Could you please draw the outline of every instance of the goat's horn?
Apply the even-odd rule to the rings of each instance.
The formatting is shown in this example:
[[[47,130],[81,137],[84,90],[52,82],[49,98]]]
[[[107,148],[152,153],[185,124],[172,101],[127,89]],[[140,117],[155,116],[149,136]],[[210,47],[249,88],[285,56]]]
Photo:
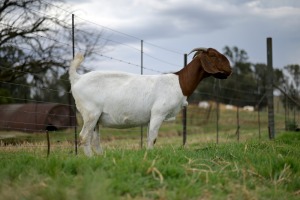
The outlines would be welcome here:
[[[207,48],[200,47],[202,48],[195,48],[188,54],[189,56],[192,52],[199,51],[207,51]]]

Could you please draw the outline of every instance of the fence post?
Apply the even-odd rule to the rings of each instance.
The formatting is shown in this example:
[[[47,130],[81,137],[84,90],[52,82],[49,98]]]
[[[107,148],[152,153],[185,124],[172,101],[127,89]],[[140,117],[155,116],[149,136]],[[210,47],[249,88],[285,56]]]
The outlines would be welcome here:
[[[266,92],[261,98],[257,104],[257,108],[258,118],[258,127],[259,135],[259,139],[261,139],[261,124],[260,121],[261,123],[260,118],[260,108],[259,110],[260,106],[261,102],[262,102],[266,95]]]
[[[141,75],[143,75],[143,40],[141,40]],[[143,146],[143,126],[141,126],[141,138],[140,145],[142,149]]]
[[[284,92],[285,90],[284,94],[284,98],[285,102],[284,106],[285,112],[285,129],[287,132],[287,97],[286,93],[287,95],[286,87],[284,87]]]
[[[274,106],[273,87],[273,72],[272,53],[272,38],[267,38],[267,67],[268,71],[267,82],[267,92],[268,110],[268,123],[269,135],[269,139],[274,139],[275,137],[275,130],[274,125],[275,127],[274,118]]]
[[[237,119],[237,127],[236,134],[238,143],[240,139],[240,119],[239,115],[240,117],[239,112],[239,106],[237,106],[236,121]]]
[[[186,132],[187,126],[187,107],[185,107],[187,106],[183,107],[182,115],[183,131],[183,146],[185,146],[187,137],[187,130]],[[187,54],[184,54],[184,68],[187,64]]]
[[[50,153],[50,139],[49,132],[47,129],[46,131],[47,145],[47,157],[49,157]]]
[[[78,153],[78,144],[77,133],[76,114],[76,110],[75,108],[74,114],[75,115],[71,117],[71,115],[74,105],[74,101],[72,97],[71,93],[69,93],[69,97],[70,119],[70,124],[72,124],[73,122],[72,117],[74,117],[74,135],[75,149],[75,155],[79,154]],[[72,14],[72,56],[74,60],[75,54],[75,39],[74,34],[75,36],[74,23],[74,14]]]
[[[260,111],[258,106],[257,110],[258,118],[258,129],[259,137],[259,141],[261,138],[261,130],[260,117]]]
[[[221,80],[214,79],[214,89],[215,93],[216,109],[216,119],[217,117],[216,124],[216,142],[218,145],[219,141],[219,112],[220,114],[219,109],[220,109],[219,104],[219,89],[220,83],[219,81]],[[218,82],[218,84],[215,83]]]

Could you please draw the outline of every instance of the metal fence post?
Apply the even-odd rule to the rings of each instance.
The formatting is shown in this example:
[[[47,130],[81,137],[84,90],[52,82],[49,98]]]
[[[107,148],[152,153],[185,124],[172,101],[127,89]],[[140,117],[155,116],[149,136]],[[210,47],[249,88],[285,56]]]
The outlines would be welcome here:
[[[71,117],[71,115],[74,105],[74,101],[72,97],[71,93],[69,93],[69,97],[70,115],[70,124],[72,124],[73,122],[72,117],[74,117],[74,135],[75,149],[75,155],[79,154],[78,153],[78,144],[77,133],[76,114],[76,110],[75,108],[74,114],[75,115]],[[75,38],[74,20],[74,14],[72,14],[72,56],[74,60],[75,54]]]
[[[182,117],[183,131],[183,146],[185,146],[187,137],[187,108],[186,105],[183,109],[182,113]],[[184,68],[187,64],[187,54],[184,54]]]
[[[273,72],[272,53],[272,38],[267,38],[267,67],[268,71],[267,82],[267,91],[268,109],[268,121],[269,135],[269,139],[273,139],[275,138],[275,134],[274,111],[274,106],[273,87]]]
[[[214,97],[216,104],[216,142],[218,145],[219,141],[219,108],[220,110],[219,105],[219,88],[220,84],[219,80],[214,79]]]
[[[240,139],[240,119],[239,110],[239,106],[237,106],[236,115],[237,128],[236,133],[238,143]]]
[[[46,131],[47,145],[47,157],[51,156],[50,155],[50,139],[49,132],[47,129]]]
[[[141,75],[143,75],[143,40],[141,40]],[[142,149],[143,146],[143,126],[141,126],[141,138],[140,145]]]

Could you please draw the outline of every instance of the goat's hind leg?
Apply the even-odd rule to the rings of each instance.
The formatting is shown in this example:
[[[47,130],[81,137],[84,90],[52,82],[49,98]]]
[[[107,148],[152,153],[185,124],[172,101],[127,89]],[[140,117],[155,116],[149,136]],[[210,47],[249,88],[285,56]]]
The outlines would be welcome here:
[[[94,130],[92,137],[92,145],[93,149],[96,154],[100,155],[104,152],[103,151],[100,145],[100,138],[99,134],[100,134],[99,128],[99,124],[97,123]]]
[[[92,114],[88,115],[83,115],[83,119],[84,123],[83,127],[80,133],[80,142],[83,146],[84,152],[87,156],[92,156],[93,154],[91,147],[92,138],[93,136],[94,128],[98,120],[100,114]]]
[[[83,146],[83,148],[85,155],[89,156],[89,157],[93,155],[91,148],[91,144],[90,146],[91,140],[91,134],[90,134],[88,129],[87,126],[83,125],[83,127],[79,135],[80,139],[79,140],[79,145],[82,146]]]

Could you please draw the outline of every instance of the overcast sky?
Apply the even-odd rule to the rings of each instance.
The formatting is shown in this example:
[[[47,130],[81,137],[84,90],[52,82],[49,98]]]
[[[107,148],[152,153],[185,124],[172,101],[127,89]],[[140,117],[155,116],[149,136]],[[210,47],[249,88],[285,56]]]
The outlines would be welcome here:
[[[149,58],[145,64],[148,68],[164,72],[178,70],[183,63],[182,55],[175,53],[156,49],[146,42],[180,53],[187,53],[195,47],[211,47],[215,48],[221,52],[225,45],[231,46],[236,46],[244,50],[248,53],[249,59],[252,63],[266,63],[266,37],[273,37],[273,63],[274,67],[279,68],[289,64],[300,64],[300,0],[146,0],[68,0],[67,2],[75,11],[75,15],[109,28],[144,40],[145,44],[144,51]],[[138,64],[140,57],[139,52],[134,50],[140,48],[140,44],[138,39],[128,37],[113,31],[105,29],[106,37],[114,41],[124,43],[131,47],[127,51],[124,45],[119,47],[115,46],[107,49],[107,54],[115,58]],[[165,62],[175,63],[173,67]],[[137,68],[135,73],[140,73]]]

